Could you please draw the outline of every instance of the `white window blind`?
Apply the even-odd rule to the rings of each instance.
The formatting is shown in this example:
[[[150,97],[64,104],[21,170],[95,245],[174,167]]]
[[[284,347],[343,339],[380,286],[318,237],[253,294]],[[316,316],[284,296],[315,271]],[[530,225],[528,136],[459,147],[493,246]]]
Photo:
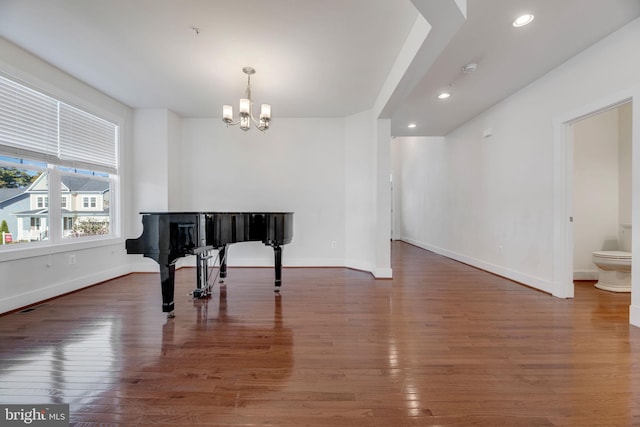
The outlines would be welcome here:
[[[59,156],[61,163],[67,166],[95,169],[107,172],[115,172],[117,165],[116,147],[117,127],[113,124],[83,111],[60,102],[60,121]]]
[[[35,159],[48,161],[50,157],[57,157],[58,133],[58,101],[5,78],[0,77],[0,152],[12,156],[21,157],[23,153]]]
[[[14,157],[26,157],[54,164],[111,173],[117,173],[117,125],[0,76],[0,153]]]

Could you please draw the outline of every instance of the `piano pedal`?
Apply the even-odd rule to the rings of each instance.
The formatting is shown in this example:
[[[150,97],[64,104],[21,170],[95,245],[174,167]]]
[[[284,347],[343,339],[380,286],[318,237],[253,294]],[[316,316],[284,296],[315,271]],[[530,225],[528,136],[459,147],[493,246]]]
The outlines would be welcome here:
[[[211,292],[210,294],[209,289],[194,289],[190,294],[192,297],[200,299],[203,298],[209,297],[211,296]]]

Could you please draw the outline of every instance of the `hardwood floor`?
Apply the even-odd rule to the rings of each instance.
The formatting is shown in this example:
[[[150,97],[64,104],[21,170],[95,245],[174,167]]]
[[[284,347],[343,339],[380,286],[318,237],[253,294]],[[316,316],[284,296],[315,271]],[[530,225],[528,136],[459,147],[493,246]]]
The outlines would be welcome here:
[[[271,268],[230,268],[226,286],[217,287],[211,300],[192,300],[187,294],[195,285],[195,269],[181,269],[177,273],[176,319],[167,319],[161,311],[159,274],[134,274],[46,302],[27,313],[16,312],[0,317],[0,404],[70,403],[70,425],[264,426],[640,426],[640,350],[640,329],[628,325],[630,294],[615,294],[593,288],[593,283],[578,283],[572,300],[561,300],[401,242],[392,244],[394,280],[375,280],[367,273],[338,268],[285,268],[281,297],[273,294]]]

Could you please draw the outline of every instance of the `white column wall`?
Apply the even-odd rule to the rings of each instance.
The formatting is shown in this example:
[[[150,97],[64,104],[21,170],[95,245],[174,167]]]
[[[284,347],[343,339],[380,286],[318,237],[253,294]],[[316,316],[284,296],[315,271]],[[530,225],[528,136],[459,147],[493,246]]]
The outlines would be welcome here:
[[[375,249],[376,203],[375,199],[376,189],[376,175],[373,167],[376,157],[376,148],[374,130],[375,119],[371,111],[367,111],[346,118],[344,141],[345,163],[345,192],[346,244],[345,265],[358,269],[368,271],[375,271]]]
[[[375,198],[376,214],[375,239],[375,247],[376,251],[374,275],[377,278],[392,278],[391,257],[391,175],[390,120],[384,119],[378,119],[375,123],[376,127],[375,131],[376,141],[376,153],[375,162],[373,168],[376,177]]]

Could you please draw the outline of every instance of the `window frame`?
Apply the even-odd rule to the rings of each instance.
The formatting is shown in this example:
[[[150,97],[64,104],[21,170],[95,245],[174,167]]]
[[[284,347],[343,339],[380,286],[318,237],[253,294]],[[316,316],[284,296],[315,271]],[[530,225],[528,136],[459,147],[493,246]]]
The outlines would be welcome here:
[[[36,199],[36,207],[39,208],[48,208],[48,196],[37,196]]]

